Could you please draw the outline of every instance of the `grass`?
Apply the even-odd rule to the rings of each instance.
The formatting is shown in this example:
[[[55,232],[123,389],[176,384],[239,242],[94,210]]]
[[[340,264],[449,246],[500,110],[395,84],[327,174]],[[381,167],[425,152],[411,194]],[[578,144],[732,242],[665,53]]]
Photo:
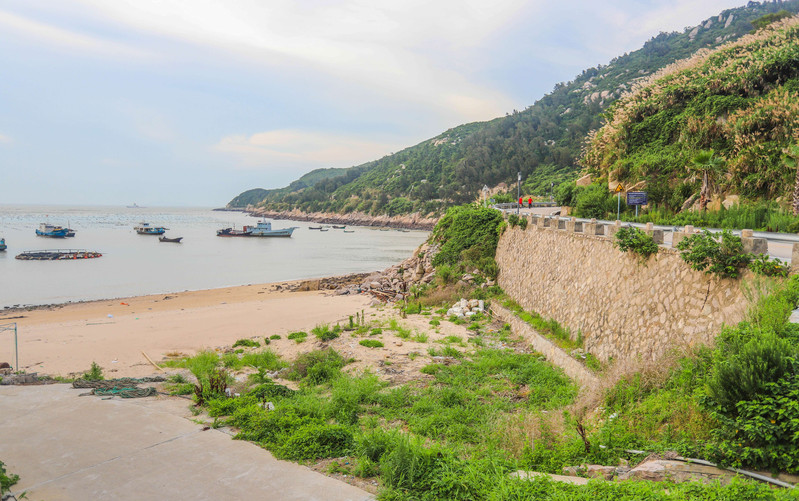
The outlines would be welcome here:
[[[239,339],[231,346],[234,348],[241,346],[243,347],[256,348],[260,346],[260,342],[250,339]],[[268,340],[265,339],[265,340],[268,345]]]
[[[299,332],[294,332],[290,333],[287,337],[287,339],[295,341],[295,343],[299,344],[305,341],[308,335],[308,333],[301,331],[297,331]]]
[[[384,346],[384,345],[381,341],[373,339],[363,339],[359,341],[360,346],[364,346],[370,348],[380,348]]]

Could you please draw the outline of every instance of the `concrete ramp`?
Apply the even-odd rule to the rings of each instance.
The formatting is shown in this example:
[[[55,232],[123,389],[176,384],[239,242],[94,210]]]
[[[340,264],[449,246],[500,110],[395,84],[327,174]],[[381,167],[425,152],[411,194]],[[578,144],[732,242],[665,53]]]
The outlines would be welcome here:
[[[47,500],[71,500],[106,499],[139,501],[148,499],[207,500],[235,499],[365,501],[373,498],[369,493],[296,464],[277,460],[267,451],[251,443],[233,440],[225,433],[212,429],[203,431],[201,426],[187,419],[189,401],[175,398],[115,399],[106,400],[93,396],[77,396],[87,390],[72,389],[70,385],[59,384],[43,386],[0,386],[0,457],[9,471],[20,475],[20,482],[11,489],[13,493],[27,492],[28,499]]]

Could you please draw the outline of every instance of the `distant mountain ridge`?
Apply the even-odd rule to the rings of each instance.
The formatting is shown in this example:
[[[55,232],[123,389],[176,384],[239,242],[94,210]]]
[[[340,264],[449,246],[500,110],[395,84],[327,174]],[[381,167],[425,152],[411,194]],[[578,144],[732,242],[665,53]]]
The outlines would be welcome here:
[[[424,214],[441,212],[446,206],[473,200],[484,185],[515,184],[517,172],[522,172],[525,193],[546,194],[552,184],[575,177],[586,136],[601,126],[605,110],[635,85],[667,65],[690,56],[700,49],[714,48],[753,30],[752,21],[784,9],[792,13],[799,12],[799,0],[772,2],[750,2],[744,7],[729,9],[681,32],[661,33],[644,44],[643,48],[616,58],[608,64],[585,70],[571,82],[557,84],[554,90],[523,111],[516,111],[490,121],[461,125],[421,143],[380,159],[347,169],[321,169],[307,174],[287,187],[274,190],[250,190],[233,199],[230,206],[255,205],[271,211],[337,212],[341,213],[358,212],[393,215],[417,212]]]

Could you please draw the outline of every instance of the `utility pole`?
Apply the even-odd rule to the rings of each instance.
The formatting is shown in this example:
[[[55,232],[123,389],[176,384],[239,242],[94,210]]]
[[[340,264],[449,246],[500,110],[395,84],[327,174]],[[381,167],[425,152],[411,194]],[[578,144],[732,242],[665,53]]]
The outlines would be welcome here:
[[[520,190],[521,174],[522,173],[518,172],[517,181],[517,199],[518,201],[521,197]],[[521,203],[517,207],[517,215],[519,215]]]

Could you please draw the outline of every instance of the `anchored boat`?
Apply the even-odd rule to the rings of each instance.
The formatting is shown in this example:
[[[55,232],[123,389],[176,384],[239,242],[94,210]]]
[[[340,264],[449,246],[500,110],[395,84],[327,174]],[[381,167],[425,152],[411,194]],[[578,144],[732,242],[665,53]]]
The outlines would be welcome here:
[[[65,228],[60,226],[52,225],[45,223],[41,223],[38,229],[36,229],[36,235],[41,236],[55,238],[63,238],[67,237],[70,230],[69,228]],[[72,235],[74,237],[74,230]]]
[[[180,243],[183,237],[169,238],[165,237],[167,236],[162,236],[158,238],[160,242]]]
[[[163,235],[168,228],[163,227],[159,226],[151,226],[150,223],[145,222],[141,222],[138,226],[134,227],[135,231],[139,234],[148,235]]]
[[[237,230],[233,228],[226,228],[217,231],[217,236],[226,237],[291,237],[294,230],[299,227],[292,227],[280,229],[272,229],[271,222],[263,220],[257,222],[256,226],[244,226],[242,230]]]
[[[7,246],[4,238],[0,237],[0,251],[5,251],[7,248]]]

